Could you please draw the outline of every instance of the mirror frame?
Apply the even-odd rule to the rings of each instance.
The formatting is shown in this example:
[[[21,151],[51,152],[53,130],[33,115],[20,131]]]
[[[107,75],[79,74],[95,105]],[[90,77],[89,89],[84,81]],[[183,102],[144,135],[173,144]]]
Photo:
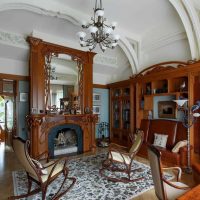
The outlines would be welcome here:
[[[82,67],[79,68],[81,74],[79,84],[80,97],[81,107],[81,113],[83,113],[86,108],[92,111],[92,101],[93,79],[93,58],[96,53],[88,52],[66,47],[52,43],[46,42],[41,39],[29,36],[27,39],[30,45],[30,65],[29,69],[30,81],[30,105],[31,113],[34,114],[45,113],[47,104],[46,105],[45,99],[49,94],[48,88],[47,83],[48,85],[48,79],[47,74],[45,68],[45,56],[49,57],[53,54],[67,54],[75,58]]]
[[[45,59],[44,69],[45,73],[45,97],[44,95],[45,101],[45,106],[46,110],[49,110],[49,106],[50,106],[50,108],[55,105],[49,105],[48,104],[50,96],[50,92],[51,78],[51,65],[52,59],[53,57],[57,57],[59,54],[52,52],[54,53],[49,53],[46,55],[44,55]],[[83,64],[79,57],[73,57],[70,55],[72,57],[72,61],[76,62],[78,77],[78,93],[77,95],[79,103],[79,107],[82,108],[83,90],[82,85],[83,87]],[[56,110],[59,109],[55,107],[54,109]],[[66,54],[64,55],[68,55],[70,54]],[[62,112],[62,110],[59,111]],[[63,98],[65,98],[64,96]]]

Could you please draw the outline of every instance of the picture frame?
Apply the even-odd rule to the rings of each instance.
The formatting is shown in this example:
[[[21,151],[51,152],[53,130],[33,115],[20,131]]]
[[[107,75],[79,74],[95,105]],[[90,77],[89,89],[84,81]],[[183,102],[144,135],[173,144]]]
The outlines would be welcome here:
[[[161,118],[170,118],[175,119],[176,117],[176,103],[172,101],[159,101],[158,104],[158,117]]]
[[[101,103],[101,94],[99,93],[93,93],[93,104],[97,105]]]
[[[28,93],[20,93],[20,102],[27,102],[28,100]]]
[[[93,105],[93,114],[97,114],[100,115],[102,113],[100,112],[101,106],[99,105]]]

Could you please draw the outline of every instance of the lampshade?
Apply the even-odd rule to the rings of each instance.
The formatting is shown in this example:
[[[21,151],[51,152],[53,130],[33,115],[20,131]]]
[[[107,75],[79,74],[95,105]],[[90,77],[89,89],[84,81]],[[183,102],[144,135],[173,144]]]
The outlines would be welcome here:
[[[185,102],[189,101],[186,99],[181,99],[177,100],[172,100],[175,102],[176,102],[178,106],[182,106],[186,103]]]
[[[193,113],[193,116],[196,117],[200,117],[200,113]]]

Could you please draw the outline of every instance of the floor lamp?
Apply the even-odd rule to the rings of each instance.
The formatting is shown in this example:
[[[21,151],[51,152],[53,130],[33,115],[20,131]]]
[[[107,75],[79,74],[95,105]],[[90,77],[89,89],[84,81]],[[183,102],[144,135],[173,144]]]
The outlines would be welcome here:
[[[200,101],[197,101],[197,103],[189,108],[188,103],[187,105],[183,105],[189,100],[185,99],[182,99],[178,100],[172,100],[177,103],[178,107],[178,110],[181,110],[183,113],[183,118],[182,122],[184,127],[187,128],[187,166],[185,170],[186,173],[192,173],[191,163],[190,146],[190,128],[195,122],[197,117],[200,117],[200,113],[196,112],[200,107]]]

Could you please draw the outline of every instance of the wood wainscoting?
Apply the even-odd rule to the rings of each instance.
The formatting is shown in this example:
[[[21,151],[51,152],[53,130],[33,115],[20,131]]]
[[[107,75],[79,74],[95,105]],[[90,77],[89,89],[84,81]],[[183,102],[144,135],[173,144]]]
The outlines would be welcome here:
[[[65,124],[74,124],[80,126],[82,130],[83,134],[83,152],[91,151],[95,151],[96,147],[95,136],[95,124],[97,123],[98,117],[97,115],[91,114],[66,115],[54,115],[56,114],[48,115],[40,114],[34,115],[32,114],[27,117],[28,124],[31,129],[29,137],[30,141],[31,141],[30,146],[30,153],[33,158],[35,158],[45,152],[48,153],[48,135],[50,131],[53,127]]]

